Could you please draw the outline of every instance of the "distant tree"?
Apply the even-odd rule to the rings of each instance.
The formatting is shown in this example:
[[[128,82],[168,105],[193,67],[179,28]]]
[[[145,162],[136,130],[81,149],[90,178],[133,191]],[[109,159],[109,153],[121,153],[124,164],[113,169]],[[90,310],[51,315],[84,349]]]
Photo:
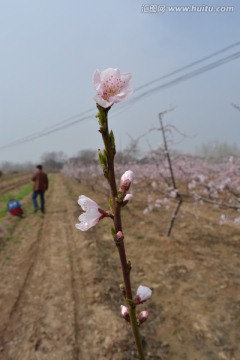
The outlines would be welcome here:
[[[19,163],[14,163],[7,161],[2,163],[1,164],[1,170],[4,174],[5,173],[15,172],[22,171],[20,172],[25,171],[23,172],[31,170],[33,168],[33,164],[31,162]]]
[[[76,157],[75,156],[75,161],[80,165],[86,166],[91,165],[97,164],[98,163],[97,156],[97,152],[94,150],[89,149],[86,149],[79,151]]]
[[[47,171],[57,171],[61,170],[64,164],[67,160],[67,155],[62,152],[63,151],[60,151],[56,152],[52,152],[44,153],[41,157],[41,162],[44,167]]]
[[[135,161],[135,158],[133,157],[133,153],[130,148],[126,148],[126,149],[122,151],[118,151],[115,158],[116,164],[122,165],[124,164],[131,163]]]
[[[131,160],[138,160],[140,156],[140,152],[138,143],[139,143],[140,138],[135,139],[131,139],[129,144],[123,152],[129,156]]]
[[[141,155],[140,152],[139,148],[138,143],[140,139],[139,138],[135,139],[134,139],[130,137],[130,141],[128,145],[124,150],[120,151],[118,149],[115,159],[116,163],[119,164],[133,163],[137,162],[140,158]]]
[[[214,142],[209,142],[198,147],[196,151],[197,155],[207,158],[213,158],[218,159],[234,155],[240,155],[240,150],[236,144],[229,144],[225,142],[220,142],[216,141]]]

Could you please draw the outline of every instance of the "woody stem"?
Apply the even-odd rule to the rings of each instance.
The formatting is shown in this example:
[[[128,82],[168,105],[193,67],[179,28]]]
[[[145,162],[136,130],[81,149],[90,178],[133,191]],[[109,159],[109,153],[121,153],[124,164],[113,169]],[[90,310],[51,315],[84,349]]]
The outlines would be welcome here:
[[[120,231],[123,232],[122,224],[121,211],[122,206],[118,201],[118,192],[117,188],[115,175],[114,160],[116,152],[113,134],[110,135],[108,127],[108,112],[110,108],[105,109],[98,105],[97,105],[99,112],[98,116],[99,118],[100,129],[99,130],[102,136],[103,141],[105,148],[107,167],[104,172],[104,174],[108,181],[111,191],[111,198],[112,210],[114,218],[114,230],[116,234]],[[126,302],[128,306],[130,318],[131,325],[140,360],[144,360],[143,348],[136,316],[135,305],[132,295],[131,283],[130,276],[131,266],[127,260],[124,241],[124,236],[116,243],[118,250],[121,266],[124,284],[124,293]]]

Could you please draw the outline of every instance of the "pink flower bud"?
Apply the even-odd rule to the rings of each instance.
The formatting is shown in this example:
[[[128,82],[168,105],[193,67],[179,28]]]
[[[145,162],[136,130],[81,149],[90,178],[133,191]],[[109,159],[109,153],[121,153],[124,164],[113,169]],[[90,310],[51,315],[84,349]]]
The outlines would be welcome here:
[[[133,181],[133,172],[130,170],[127,171],[122,175],[121,180],[120,186],[121,190],[125,190],[126,191],[128,190],[130,186],[132,181]]]
[[[140,304],[146,301],[150,298],[152,294],[152,290],[146,286],[140,285],[137,290],[137,292],[134,300],[136,304]]]
[[[149,313],[148,315],[148,311],[144,310],[145,311],[141,311],[138,316],[139,323],[141,324],[145,321],[147,320]]]
[[[122,231],[118,231],[116,235],[117,239],[119,239],[123,237],[123,235]]]
[[[130,322],[130,318],[128,308],[126,306],[122,305],[120,306],[121,308],[121,314],[124,319],[128,322]]]

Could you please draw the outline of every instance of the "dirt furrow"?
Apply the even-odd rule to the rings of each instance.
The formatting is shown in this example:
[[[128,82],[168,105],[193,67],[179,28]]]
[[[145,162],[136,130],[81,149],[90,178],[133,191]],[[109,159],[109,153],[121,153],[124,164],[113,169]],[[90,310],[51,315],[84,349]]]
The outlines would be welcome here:
[[[24,281],[16,299],[10,312],[9,320],[5,329],[3,337],[3,346],[1,359],[11,360],[34,359],[59,359],[57,360],[77,359],[77,352],[75,347],[76,337],[75,331],[74,306],[72,272],[68,241],[69,232],[66,220],[66,214],[67,210],[64,201],[65,196],[64,189],[58,176],[51,184],[51,191],[47,199],[47,212],[43,219],[36,213],[38,220],[42,225],[42,230],[38,242],[38,252],[34,259],[34,267],[32,264],[31,251],[28,252],[29,258],[25,260],[29,265]]]
[[[28,183],[29,181],[30,176],[28,175],[21,179],[17,180],[14,181],[9,184],[10,183],[3,184],[5,183],[1,183],[0,190],[0,195],[5,194],[5,193],[13,190],[19,187]]]
[[[87,232],[77,231],[74,225],[76,223],[81,211],[77,203],[77,199],[83,189],[76,183],[69,179],[63,177],[63,182],[66,188],[67,195],[65,203],[68,209],[67,213],[72,226],[68,227],[71,234],[68,239],[69,243],[69,247],[72,254],[73,280],[73,289],[76,302],[75,317],[77,330],[76,331],[76,337],[77,345],[80,350],[79,355],[79,359],[89,360],[98,359],[120,360],[129,358],[126,354],[126,358],[121,352],[121,347],[120,342],[124,343],[124,339],[129,336],[127,328],[118,313],[119,306],[112,308],[105,300],[113,290],[110,285],[105,288],[103,284],[104,277],[106,277],[105,268],[101,262],[97,260],[101,253],[101,245],[99,250],[98,241],[101,243],[101,237],[97,238],[96,229],[94,228]]]
[[[38,250],[39,240],[42,225],[42,221],[36,218],[32,218],[21,220],[15,227],[7,246],[1,254],[0,261],[0,268],[2,281],[0,283],[0,305],[1,311],[0,334],[0,341],[3,342],[3,335],[7,328],[10,320],[17,308],[27,282],[29,276],[34,265]]]

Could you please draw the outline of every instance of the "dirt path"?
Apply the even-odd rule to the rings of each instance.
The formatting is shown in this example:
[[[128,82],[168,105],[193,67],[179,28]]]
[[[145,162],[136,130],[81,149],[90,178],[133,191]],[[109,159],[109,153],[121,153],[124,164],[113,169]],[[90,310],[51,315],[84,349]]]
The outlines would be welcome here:
[[[59,184],[60,179],[56,178],[52,185],[51,191],[47,199],[48,211],[44,218],[37,214],[30,216],[23,220],[15,230],[13,235],[20,238],[21,243],[16,249],[16,244],[7,250],[10,258],[3,262],[1,272],[6,280],[1,285],[1,303],[5,319],[1,323],[2,359],[49,359],[49,353],[54,350],[54,359],[75,359],[73,354],[77,353],[74,326],[75,322],[74,315],[74,297],[72,285],[72,278],[71,263],[69,259],[69,249],[68,238],[70,238],[69,230],[66,225],[67,209],[65,203],[61,201],[64,197],[64,187]],[[61,192],[61,197],[56,195],[57,190]]]
[[[40,213],[34,214],[27,214],[26,218],[19,221],[6,248],[0,254],[0,270],[2,280],[0,284],[0,360],[52,360],[103,359],[107,358],[122,359],[121,355],[106,357],[106,348],[111,347],[119,330],[124,332],[121,318],[116,320],[110,309],[102,304],[100,285],[98,283],[99,274],[94,259],[96,255],[96,248],[93,242],[84,238],[81,232],[76,231],[75,224],[77,220],[76,211],[76,198],[71,187],[71,182],[57,174],[51,181],[51,186],[46,198],[47,210],[43,217]],[[107,336],[110,327],[114,332]],[[106,318],[112,318],[107,323]]]

